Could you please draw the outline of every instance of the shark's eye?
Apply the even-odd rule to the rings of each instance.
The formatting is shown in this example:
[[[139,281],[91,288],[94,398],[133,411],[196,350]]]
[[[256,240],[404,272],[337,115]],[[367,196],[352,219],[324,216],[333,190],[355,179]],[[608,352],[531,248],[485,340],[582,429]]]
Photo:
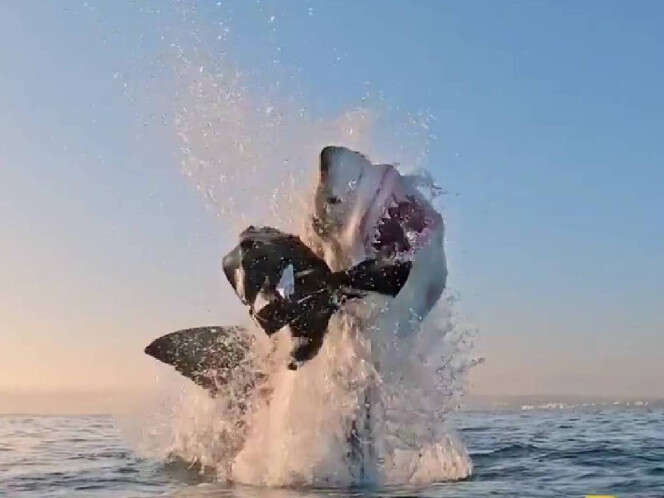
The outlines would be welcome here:
[[[330,196],[327,200],[329,204],[337,204],[341,202],[341,201],[338,197],[334,196]]]

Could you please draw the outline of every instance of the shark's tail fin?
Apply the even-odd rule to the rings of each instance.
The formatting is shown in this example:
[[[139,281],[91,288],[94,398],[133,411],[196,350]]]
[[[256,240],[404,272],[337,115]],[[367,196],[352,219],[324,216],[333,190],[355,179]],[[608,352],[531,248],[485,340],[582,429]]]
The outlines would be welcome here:
[[[215,395],[219,387],[229,381],[234,369],[247,360],[247,355],[250,345],[244,329],[238,326],[207,326],[182,330],[170,333],[156,339],[145,348],[145,353],[164,363],[171,365],[179,372],[207,390],[211,395]]]

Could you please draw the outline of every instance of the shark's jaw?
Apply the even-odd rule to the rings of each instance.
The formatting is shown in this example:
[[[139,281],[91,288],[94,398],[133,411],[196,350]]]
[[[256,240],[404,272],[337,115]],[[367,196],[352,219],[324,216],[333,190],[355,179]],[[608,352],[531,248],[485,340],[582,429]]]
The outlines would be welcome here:
[[[376,221],[370,220],[370,226],[374,229],[369,248],[365,243],[365,250],[369,253],[373,252],[375,256],[384,257],[391,257],[402,260],[413,260],[416,251],[428,242],[436,220],[427,215],[426,209],[411,195],[400,196],[395,192],[387,203],[382,206],[382,213]]]

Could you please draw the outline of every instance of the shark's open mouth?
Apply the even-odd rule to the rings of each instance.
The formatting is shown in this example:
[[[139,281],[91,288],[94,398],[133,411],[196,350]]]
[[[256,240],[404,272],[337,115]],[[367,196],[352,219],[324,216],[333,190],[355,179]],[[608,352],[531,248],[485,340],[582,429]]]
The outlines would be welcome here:
[[[366,248],[369,253],[373,252],[377,255],[385,257],[393,257],[403,260],[412,260],[416,250],[423,246],[429,238],[434,220],[427,216],[426,210],[413,196],[409,195],[400,199],[397,195],[393,195],[385,205],[381,215],[376,222],[372,238],[369,242],[370,247]]]
[[[425,178],[414,175],[403,175],[391,164],[372,164],[364,155],[342,147],[330,146],[323,149],[320,159],[320,178],[315,197],[315,209],[312,219],[312,228],[321,240],[326,256],[333,266],[339,268],[365,260],[413,262],[417,259],[419,251],[430,244],[434,235],[443,230],[442,218],[417,186],[428,184]]]

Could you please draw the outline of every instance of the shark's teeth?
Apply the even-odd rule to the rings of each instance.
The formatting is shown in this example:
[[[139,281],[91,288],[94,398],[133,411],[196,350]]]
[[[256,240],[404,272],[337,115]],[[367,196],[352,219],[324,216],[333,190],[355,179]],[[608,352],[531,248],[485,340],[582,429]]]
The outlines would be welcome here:
[[[393,196],[385,206],[381,215],[376,224],[370,245],[370,252],[387,255],[403,260],[412,260],[416,250],[423,246],[431,234],[430,226],[432,222],[426,215],[425,211],[415,198],[409,196],[405,199],[401,200]]]

